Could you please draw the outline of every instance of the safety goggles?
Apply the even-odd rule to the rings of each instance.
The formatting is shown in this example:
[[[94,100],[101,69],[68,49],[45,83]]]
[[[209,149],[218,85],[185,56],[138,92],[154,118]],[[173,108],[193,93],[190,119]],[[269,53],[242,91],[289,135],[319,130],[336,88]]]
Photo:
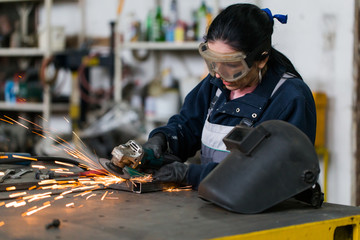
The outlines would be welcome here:
[[[201,43],[199,46],[199,53],[204,59],[206,63],[210,73],[213,77],[217,73],[223,79],[228,82],[233,82],[238,80],[244,77],[250,70],[249,66],[245,60],[246,56],[243,52],[237,52],[226,54],[221,54],[210,50],[207,43]]]

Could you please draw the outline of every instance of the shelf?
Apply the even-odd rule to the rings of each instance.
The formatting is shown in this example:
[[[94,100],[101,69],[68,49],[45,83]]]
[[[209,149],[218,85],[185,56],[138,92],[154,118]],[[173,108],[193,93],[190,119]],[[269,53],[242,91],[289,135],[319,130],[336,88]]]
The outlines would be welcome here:
[[[0,3],[4,3],[19,2],[28,2],[41,1],[39,0],[0,0]]]
[[[2,101],[0,101],[0,109],[3,111],[14,111],[33,112],[43,112],[44,110],[44,104],[42,103],[9,103]],[[52,103],[50,108],[52,112],[64,112],[69,110],[69,104],[65,103],[55,103],[57,104]]]
[[[44,55],[44,51],[38,48],[0,48],[0,56],[7,57],[17,57],[28,56],[32,57],[34,56],[38,56],[40,57]]]
[[[192,42],[128,42],[122,43],[120,44],[120,48],[125,49],[136,50],[140,49],[155,50],[197,50],[199,46],[200,42],[194,42],[196,41]]]
[[[40,2],[45,0],[0,0],[0,3],[5,3],[20,2]],[[79,1],[77,0],[54,0],[52,1],[56,3],[59,2],[75,2],[75,3]]]

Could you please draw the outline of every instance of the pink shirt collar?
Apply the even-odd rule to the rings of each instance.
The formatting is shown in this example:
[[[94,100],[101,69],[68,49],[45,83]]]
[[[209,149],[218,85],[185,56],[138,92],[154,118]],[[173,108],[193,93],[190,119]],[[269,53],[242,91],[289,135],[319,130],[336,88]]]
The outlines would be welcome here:
[[[230,100],[231,100],[244,96],[246,94],[253,92],[257,86],[257,85],[243,89],[239,89],[231,91],[230,96]]]

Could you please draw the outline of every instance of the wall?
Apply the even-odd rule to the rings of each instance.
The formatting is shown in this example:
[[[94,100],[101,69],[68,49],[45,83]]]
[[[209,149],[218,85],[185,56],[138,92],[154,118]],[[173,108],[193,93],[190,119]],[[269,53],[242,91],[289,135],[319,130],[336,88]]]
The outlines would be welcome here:
[[[255,3],[262,7],[269,7],[273,13],[289,14],[288,24],[282,25],[276,21],[273,38],[273,45],[288,56],[313,91],[324,91],[328,96],[327,146],[330,152],[330,161],[328,173],[328,202],[350,205],[354,203],[352,192],[354,173],[352,166],[354,159],[353,136],[352,107],[354,96],[353,57],[354,35],[354,1],[319,0],[315,1],[307,0],[299,1],[271,0],[263,1],[245,1]],[[86,32],[88,36],[100,36],[105,37],[110,35],[109,22],[116,19],[117,0],[100,1],[96,0],[86,0]],[[174,74],[181,79],[191,76],[201,76],[204,72],[204,66],[198,56],[193,55],[184,61],[170,55],[164,55],[163,67],[172,62]],[[54,12],[53,23],[60,25],[66,25],[66,31],[70,34],[78,31],[79,24],[72,20],[69,25],[69,10],[72,14],[72,19],[80,19],[80,11],[69,5],[63,4]],[[125,1],[120,27],[125,28],[129,12],[135,12],[137,17],[143,21],[149,9],[153,8],[155,1],[143,0]],[[150,81],[154,76],[155,72],[154,61],[150,60],[144,63],[139,64],[138,68],[143,70],[135,77],[143,81]],[[180,15],[183,20],[190,19],[192,9],[200,5],[200,0],[179,1]],[[163,0],[164,13],[165,17],[168,13],[170,0]],[[220,8],[239,1],[220,0]],[[208,5],[213,6],[215,0],[207,0]],[[131,62],[131,54],[126,54],[127,59]],[[187,69],[184,71],[184,62]]]
[[[352,107],[354,96],[353,56],[354,36],[354,1],[311,1],[307,0],[294,2],[284,1],[266,1],[266,5],[280,13],[285,12],[289,14],[289,21],[286,27],[278,25],[275,31],[274,43],[291,59],[313,91],[323,91],[328,95],[329,107],[328,111],[327,146],[330,152],[330,159],[328,177],[328,194],[327,201],[344,204],[353,204],[352,188],[354,172],[353,164],[354,158],[353,138]]]

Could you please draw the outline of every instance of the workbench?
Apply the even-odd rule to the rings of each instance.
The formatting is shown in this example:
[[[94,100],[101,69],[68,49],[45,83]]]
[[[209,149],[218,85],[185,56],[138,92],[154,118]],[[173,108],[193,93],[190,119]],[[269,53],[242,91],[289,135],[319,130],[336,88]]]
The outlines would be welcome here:
[[[54,193],[51,197],[31,202],[27,202],[25,206],[12,207],[6,206],[17,198],[10,199],[8,195],[25,191],[31,194],[43,193],[49,191],[44,189],[27,190],[36,180],[33,172],[25,175],[20,179],[8,179],[0,184],[0,240],[13,239],[108,239],[150,239],[211,239],[215,238],[224,239],[304,239],[308,240],[331,239],[360,239],[360,207],[347,206],[328,203],[324,203],[321,208],[316,209],[304,203],[291,199],[275,206],[260,214],[241,214],[230,212],[213,204],[200,199],[197,192],[189,189],[178,191],[161,191],[137,193],[130,191],[116,189],[105,186],[95,189],[87,194],[83,191],[70,193],[55,201],[53,199],[67,190],[51,191]],[[45,206],[46,202],[51,202],[51,205],[29,216],[21,216],[33,207]],[[13,166],[1,164],[2,170],[9,168],[25,168],[22,166]],[[56,227],[51,225],[54,219],[60,221],[60,225]],[[9,191],[5,189],[12,185],[17,186],[16,190]],[[49,163],[43,163],[50,169]]]
[[[294,200],[290,200],[276,206],[261,214],[247,215],[230,212],[198,198],[196,191],[138,193],[106,189],[93,192],[97,195],[89,198],[79,196],[74,198],[73,194],[66,195],[64,199],[58,200],[51,206],[30,216],[20,216],[27,207],[9,208],[0,207],[0,220],[5,223],[0,229],[0,239],[114,239],[209,239],[213,238],[232,239],[359,239],[360,208],[326,203],[319,209],[314,209],[307,205]],[[60,227],[45,228],[55,219],[60,220]],[[109,194],[106,199],[100,200],[106,190]],[[73,207],[65,207],[68,202],[74,202]],[[350,236],[354,238],[340,238],[337,236]]]

